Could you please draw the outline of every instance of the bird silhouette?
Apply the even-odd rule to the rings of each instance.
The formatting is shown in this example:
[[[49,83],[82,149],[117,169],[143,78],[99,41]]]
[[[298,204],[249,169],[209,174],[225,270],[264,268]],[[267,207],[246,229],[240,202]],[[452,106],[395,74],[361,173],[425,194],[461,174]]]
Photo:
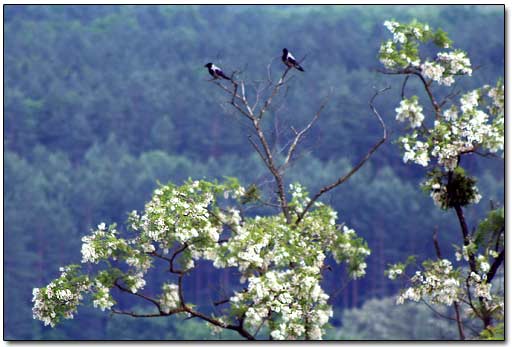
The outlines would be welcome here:
[[[221,69],[212,63],[210,62],[206,64],[205,63],[204,67],[208,68],[208,71],[213,78],[216,79],[223,78],[227,80],[231,80],[231,78],[227,77]]]
[[[288,48],[283,48],[283,51],[282,60],[285,65],[289,67],[293,67],[300,71],[304,72],[304,70],[296,60],[292,54],[286,49]]]

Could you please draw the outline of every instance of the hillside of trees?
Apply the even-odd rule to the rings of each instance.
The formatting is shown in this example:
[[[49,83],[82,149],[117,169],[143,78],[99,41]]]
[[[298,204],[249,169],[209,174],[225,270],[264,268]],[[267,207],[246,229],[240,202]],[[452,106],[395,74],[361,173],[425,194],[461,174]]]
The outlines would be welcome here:
[[[304,73],[296,73],[285,98],[268,114],[266,130],[277,129],[271,145],[282,146],[288,141],[286,129],[305,125],[332,89],[332,96],[316,126],[304,141],[297,161],[286,177],[286,184],[298,181],[315,192],[327,181],[350,168],[378,138],[381,130],[372,118],[367,104],[377,88],[393,86],[386,96],[375,100],[392,136],[364,168],[339,189],[323,197],[356,232],[366,240],[371,251],[366,276],[353,282],[334,299],[335,315],[327,339],[364,339],[367,328],[350,329],[351,322],[370,324],[364,317],[386,309],[399,287],[384,275],[387,265],[415,254],[421,257],[435,256],[431,233],[438,228],[444,255],[454,253],[450,244],[458,238],[457,223],[452,211],[441,212],[418,187],[424,173],[419,167],[404,164],[396,142],[402,128],[395,121],[395,109],[399,105],[401,79],[379,73],[378,49],[386,34],[383,22],[391,18],[408,23],[414,18],[447,31],[457,47],[467,51],[474,67],[473,78],[457,80],[456,88],[465,89],[495,83],[504,73],[504,6],[72,6],[4,6],[4,14],[4,339],[158,339],[239,339],[231,331],[212,336],[201,321],[173,318],[129,319],[86,308],[80,309],[76,318],[52,329],[32,319],[32,288],[43,286],[58,275],[61,264],[80,263],[81,238],[100,222],[123,224],[131,210],[141,210],[159,182],[180,184],[188,178],[213,180],[235,175],[246,185],[268,181],[268,173],[249,143],[247,127],[223,103],[223,95],[211,82],[204,64],[211,61],[230,73],[238,69],[247,81],[266,79],[268,63],[275,74],[285,69],[280,60],[281,48],[287,47],[303,60]],[[465,157],[465,167],[480,179],[478,185],[484,199],[464,212],[472,225],[488,211],[491,204],[504,204],[504,160]],[[228,281],[209,266],[189,280],[189,296],[202,303],[211,302],[210,289]],[[408,332],[401,326],[385,326],[386,332],[375,339],[429,338],[429,331]],[[399,316],[433,320],[431,312],[412,304],[392,309]],[[332,292],[341,286],[345,273],[333,264],[333,271],[325,274],[324,287]],[[442,323],[434,338],[451,339],[456,334]],[[165,274],[154,272],[149,277],[160,278]]]

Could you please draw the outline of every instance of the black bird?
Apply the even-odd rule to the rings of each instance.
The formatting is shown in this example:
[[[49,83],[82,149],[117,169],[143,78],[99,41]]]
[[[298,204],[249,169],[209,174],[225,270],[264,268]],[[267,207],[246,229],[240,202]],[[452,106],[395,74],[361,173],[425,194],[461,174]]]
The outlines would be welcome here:
[[[285,65],[289,67],[293,67],[299,70],[300,71],[304,72],[304,70],[299,64],[291,53],[285,48],[283,48],[283,51],[282,60]]]
[[[216,79],[223,78],[227,80],[231,80],[231,78],[227,77],[221,69],[210,62],[210,63],[205,64],[204,67],[208,68],[208,71],[213,78]]]

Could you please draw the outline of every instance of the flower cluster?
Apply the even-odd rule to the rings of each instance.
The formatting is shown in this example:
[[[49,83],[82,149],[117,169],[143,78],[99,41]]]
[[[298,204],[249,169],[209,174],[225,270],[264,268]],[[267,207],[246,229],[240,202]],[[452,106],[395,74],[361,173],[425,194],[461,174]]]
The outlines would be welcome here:
[[[423,166],[427,166],[430,160],[429,151],[429,143],[417,140],[418,134],[415,132],[408,136],[403,136],[400,140],[404,151],[403,162],[407,164],[408,160]]]
[[[430,26],[416,22],[412,22],[408,26],[395,21],[385,21],[384,26],[392,33],[393,38],[384,42],[380,48],[380,60],[386,68],[391,69],[399,67],[406,67],[410,66],[417,67],[420,65],[420,60],[417,49],[418,45],[418,41],[423,42],[431,38],[433,34],[430,30]]]
[[[214,197],[212,192],[205,186],[200,186],[200,181],[193,181],[181,187],[175,187],[170,185],[162,187],[156,191],[151,201],[145,206],[145,213],[141,218],[141,223],[142,235],[148,237],[151,241],[159,243],[159,247],[166,251],[172,244],[172,242],[177,241],[181,243],[192,242],[197,239],[204,238],[208,238],[215,242],[218,240],[220,229],[219,223],[212,222],[213,219],[208,208],[212,202]]]
[[[432,80],[441,85],[451,86],[455,81],[453,76],[460,75],[467,75],[471,76],[472,72],[470,61],[466,53],[460,50],[456,50],[451,52],[439,52],[437,55],[437,59],[433,62],[428,60],[421,64],[421,71],[424,77]]]
[[[434,129],[430,129],[428,138],[433,143],[431,155],[437,158],[438,162],[447,170],[453,170],[457,165],[458,156],[476,150],[480,147],[494,153],[503,150],[504,146],[504,133],[502,125],[504,121],[503,115],[497,115],[493,118],[482,110],[478,109],[481,91],[478,89],[463,95],[460,100],[460,105],[461,112],[460,115],[455,107],[451,107],[444,112],[444,119],[437,120],[434,125]]]
[[[402,68],[406,69],[408,68],[420,73],[426,78],[435,81],[439,84],[449,86],[455,82],[454,76],[461,75],[472,75],[471,63],[465,51],[459,50],[455,50],[448,52],[438,52],[435,61],[425,60],[422,64],[419,54],[419,44],[431,41],[441,48],[445,49],[451,47],[451,42],[444,31],[439,30],[435,32],[431,31],[428,25],[422,24],[414,21],[409,24],[404,24],[393,21],[385,21],[384,26],[393,34],[393,38],[382,43],[379,52],[381,63],[388,69]]]
[[[83,242],[81,251],[82,255],[82,263],[97,263],[101,260],[105,260],[111,257],[115,260],[117,258],[119,251],[123,251],[127,245],[125,240],[117,238],[116,233],[117,235],[116,225],[114,224],[107,229],[105,223],[98,224],[97,230],[93,230],[92,235],[82,237],[82,242]]]
[[[290,207],[294,207],[296,209],[297,213],[302,213],[302,212],[306,205],[310,202],[310,197],[309,199],[308,193],[300,184],[296,183],[289,185],[291,196],[292,194],[292,199],[290,203]]]
[[[445,110],[440,118],[435,120],[433,128],[416,130],[410,134],[401,137],[400,139],[404,152],[403,158],[404,162],[410,161],[426,167],[430,162],[434,158],[440,166],[447,172],[453,172],[458,166],[461,155],[474,152],[482,149],[494,153],[504,150],[504,124],[503,99],[503,85],[499,82],[496,87],[492,88],[488,86],[473,90],[461,96],[459,109],[454,105]],[[444,208],[450,205],[447,201],[448,196],[446,186],[440,179],[431,179],[424,183],[424,187],[429,187],[431,196],[436,204]],[[469,203],[478,203],[481,197],[476,186],[472,184],[467,186],[467,197],[462,205]],[[397,109],[397,119],[404,122],[408,114],[404,109],[402,100],[401,107]],[[487,105],[488,114],[482,109]],[[412,126],[415,118],[410,117]]]
[[[458,249],[455,254],[456,258],[457,261],[461,261],[463,258],[465,261],[469,261],[469,259],[470,255],[474,254],[474,249],[475,251],[476,245],[472,242],[474,241],[470,241],[468,245],[463,245],[462,250],[462,252],[461,253]]]
[[[60,277],[52,281],[45,288],[34,288],[32,301],[34,305],[32,310],[34,319],[38,319],[43,321],[44,325],[51,325],[53,328],[62,318],[67,319],[72,319],[77,308],[83,298],[83,293],[89,291],[91,286],[91,282],[87,276],[78,276],[77,267],[61,268],[61,273]]]
[[[229,225],[233,233],[229,240],[221,245],[216,245],[205,252],[205,257],[213,261],[215,266],[220,268],[225,267],[236,266],[242,274],[242,280],[246,279],[255,271],[265,271],[270,268],[280,267],[285,268],[292,263],[301,266],[321,268],[327,253],[332,253],[336,261],[340,262],[345,261],[349,266],[349,270],[353,277],[358,277],[364,275],[366,265],[364,261],[366,257],[370,252],[365,242],[356,235],[354,231],[346,226],[341,227],[336,225],[337,213],[324,204],[317,203],[314,209],[309,212],[300,223],[299,227],[293,224],[289,225],[282,214],[276,216],[248,218],[242,221],[236,210],[221,215],[223,220]],[[301,212],[309,201],[308,192],[299,185],[293,185],[291,207]],[[272,229],[272,233],[267,232]]]
[[[403,275],[404,273],[404,265],[402,264],[395,264],[391,266],[390,267],[386,272],[389,279],[394,280]]]
[[[131,275],[126,275],[123,279],[124,281],[127,285],[129,289],[132,293],[136,293],[138,290],[143,289],[146,284],[146,282],[144,278],[144,273],[142,272],[136,272],[135,274]]]
[[[282,271],[270,271],[261,276],[253,276],[249,278],[247,291],[235,293],[230,299],[235,311],[244,312],[247,324],[255,328],[265,321],[272,317],[270,325],[271,335],[273,339],[281,340],[286,339],[296,339],[307,335],[311,339],[321,339],[324,327],[333,313],[331,308],[327,303],[328,296],[320,286],[320,278],[319,269],[312,267],[299,269],[295,268]]]
[[[461,283],[450,261],[446,259],[442,259],[437,261],[428,261],[424,262],[424,272],[418,271],[411,279],[412,286],[401,293],[397,299],[397,304],[402,304],[406,300],[418,301],[421,299],[427,299],[434,304],[442,304],[449,305],[460,300],[461,291]]]
[[[109,310],[115,303],[109,288],[122,286],[134,294],[146,286],[145,276],[155,257],[164,257],[172,249],[179,249],[179,257],[173,256],[171,271],[180,274],[191,270],[199,260],[211,260],[216,268],[236,267],[246,288],[231,297],[231,314],[222,318],[226,322],[233,316],[244,317],[249,326],[256,328],[266,322],[273,339],[301,338],[321,339],[332,311],[327,302],[328,296],[320,286],[325,258],[331,254],[335,261],[347,263],[348,272],[354,279],[366,273],[365,259],[370,253],[366,242],[346,225],[338,225],[338,213],[324,203],[316,202],[300,221],[294,220],[288,225],[283,214],[242,218],[241,211],[236,207],[224,205],[234,200],[243,205],[252,200],[248,195],[257,193],[251,188],[247,190],[232,179],[224,184],[188,180],[183,186],[167,185],[158,187],[142,213],[133,210],[128,217],[128,228],[137,233],[130,239],[119,238],[115,224],[108,227],[103,223],[90,235],[83,238],[83,261],[94,263],[104,261],[109,263],[108,269],[100,271],[82,286],[71,287],[70,283],[58,282],[35,292],[34,316],[50,324],[56,323],[57,312],[73,312],[84,290],[92,294],[92,306]],[[157,300],[163,313],[169,314],[182,306],[178,285],[165,283]],[[290,207],[297,217],[311,201],[306,189],[298,184],[292,184]]]
[[[472,72],[470,60],[468,57],[466,52],[460,50],[456,50],[451,52],[439,52],[437,55],[437,60],[444,68],[447,73],[451,75],[459,75],[457,74],[467,75],[471,76]]]
[[[435,63],[427,61],[422,64],[419,54],[419,44],[431,41],[441,48],[449,48],[452,42],[442,30],[432,31],[428,25],[413,21],[409,24],[405,24],[394,21],[385,21],[384,25],[392,34],[393,38],[382,43],[379,52],[380,62],[388,69],[406,68],[411,68],[417,71],[422,71],[428,75],[435,76],[440,79],[444,78],[448,80],[452,72],[458,74],[462,71],[467,71],[468,65],[466,60],[460,56],[459,51],[455,51],[450,53],[440,53]]]
[[[486,85],[483,89],[488,91],[488,97],[493,101],[488,107],[488,109],[491,114],[500,115],[504,114],[504,100],[505,96],[504,91],[504,86],[502,81],[498,81],[497,85],[491,88],[490,86]]]
[[[402,122],[409,120],[411,128],[420,127],[424,119],[423,108],[418,102],[418,98],[415,96],[409,99],[403,99],[400,104],[400,107],[396,108],[395,110],[397,114],[395,119]]]
[[[97,280],[94,285],[96,292],[93,297],[94,298],[93,302],[93,306],[99,308],[103,311],[106,309],[110,309],[115,303],[115,302],[110,294],[110,292],[109,288],[99,281]]]
[[[162,290],[163,290],[159,302],[161,306],[161,310],[166,313],[168,313],[172,310],[178,308],[181,302],[179,295],[179,287],[175,284],[164,284]]]
[[[476,246],[473,242],[463,247],[462,252],[457,248],[456,255],[458,260],[463,258],[469,262],[470,256],[474,257],[478,272],[474,272],[466,268],[454,268],[451,262],[446,259],[442,259],[434,261],[425,261],[423,264],[423,271],[417,271],[410,279],[410,286],[402,290],[400,294],[397,298],[397,304],[402,304],[407,300],[415,301],[426,300],[433,304],[442,304],[450,306],[455,302],[467,303],[476,298],[482,300],[486,310],[495,310],[498,315],[503,309],[503,304],[501,299],[497,296],[493,295],[491,283],[487,283],[487,274],[490,269],[487,256],[481,254],[476,255]],[[400,264],[391,265],[387,272],[390,279],[398,279],[397,272],[405,271],[406,264]],[[485,253],[493,256],[489,251]]]
[[[474,272],[471,272],[469,276],[468,282],[472,287],[474,291],[475,296],[483,298],[486,301],[491,301],[492,299],[491,290],[492,284],[488,283],[487,284],[485,279],[484,279],[478,274]]]

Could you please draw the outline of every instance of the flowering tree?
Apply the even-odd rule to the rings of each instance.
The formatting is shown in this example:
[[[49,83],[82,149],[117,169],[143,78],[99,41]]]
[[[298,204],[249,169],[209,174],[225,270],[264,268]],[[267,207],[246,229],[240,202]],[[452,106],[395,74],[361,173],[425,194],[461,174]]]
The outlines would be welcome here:
[[[396,300],[399,305],[406,300],[422,301],[428,304],[442,304],[454,307],[455,317],[445,317],[456,322],[460,339],[466,339],[461,309],[465,308],[469,315],[482,321],[484,330],[481,336],[492,338],[499,333],[504,312],[503,297],[493,293],[491,289],[504,260],[504,208],[493,208],[477,228],[469,229],[464,214],[463,207],[478,203],[481,198],[474,178],[467,174],[462,165],[462,157],[473,155],[497,157],[496,153],[504,151],[504,86],[500,80],[495,86],[486,85],[463,94],[457,99],[459,93],[452,90],[440,99],[443,88],[453,85],[457,76],[471,76],[472,70],[470,60],[464,51],[452,48],[452,42],[443,30],[431,31],[430,26],[414,21],[409,25],[387,20],[384,24],[394,37],[381,44],[380,59],[385,67],[384,73],[405,76],[402,86],[401,101],[396,111],[396,119],[406,124],[407,133],[398,140],[404,152],[403,163],[411,162],[428,168],[427,177],[421,187],[430,194],[436,206],[444,210],[454,210],[460,224],[461,236],[460,245],[455,247],[455,256],[460,265],[456,265],[442,256],[435,232],[434,237],[437,259],[424,261],[420,269],[411,277],[407,276],[406,269],[414,260],[392,265],[387,272],[389,279],[404,278],[407,285]],[[406,97],[406,86],[410,77],[419,79],[427,96],[429,107],[424,107],[417,96]],[[431,42],[441,50],[435,58],[422,57],[419,50],[420,46]],[[431,107],[433,113],[425,113]]]
[[[42,288],[35,288],[33,292],[33,317],[53,327],[63,319],[72,319],[80,304],[91,300],[93,306],[113,313],[135,317],[157,317],[175,315],[183,315],[204,320],[215,330],[227,329],[235,331],[248,340],[255,339],[263,326],[268,330],[270,339],[321,339],[327,322],[332,315],[332,309],[328,302],[329,297],[321,287],[322,273],[326,268],[324,264],[326,258],[331,255],[337,263],[346,263],[352,279],[365,275],[365,258],[371,253],[365,241],[346,225],[338,221],[337,212],[319,200],[322,195],[342,184],[358,171],[386,139],[386,127],[372,102],[380,91],[376,93],[370,102],[370,107],[383,129],[383,136],[349,172],[335,179],[311,197],[301,184],[290,184],[288,190],[284,182],[284,173],[291,163],[300,142],[318,119],[324,106],[324,102],[308,124],[298,131],[293,128],[286,155],[281,158],[270,147],[261,125],[273,99],[287,83],[288,67],[275,84],[272,80],[269,67],[268,81],[257,89],[253,104],[249,104],[244,82],[232,76],[231,84],[226,86],[215,80],[213,82],[228,94],[228,102],[238,115],[248,120],[254,131],[255,140],[249,136],[250,142],[263,161],[274,181],[273,192],[263,198],[262,191],[254,185],[244,187],[234,178],[221,183],[189,180],[180,186],[169,184],[158,187],[142,212],[133,211],[128,218],[126,235],[114,224],[108,226],[103,222],[89,235],[82,238],[82,262],[89,266],[71,265],[60,269],[61,276]],[[189,274],[193,272],[199,260],[211,261],[216,268],[236,268],[244,287],[214,304],[224,307],[219,315],[201,311],[189,301],[183,284]],[[147,271],[154,266],[164,266],[169,271],[169,281],[163,284],[159,293],[145,291]],[[118,307],[115,297],[124,294],[146,303],[148,307],[140,312],[127,311]],[[250,216],[246,212],[246,207],[256,204],[273,207],[275,214]]]

